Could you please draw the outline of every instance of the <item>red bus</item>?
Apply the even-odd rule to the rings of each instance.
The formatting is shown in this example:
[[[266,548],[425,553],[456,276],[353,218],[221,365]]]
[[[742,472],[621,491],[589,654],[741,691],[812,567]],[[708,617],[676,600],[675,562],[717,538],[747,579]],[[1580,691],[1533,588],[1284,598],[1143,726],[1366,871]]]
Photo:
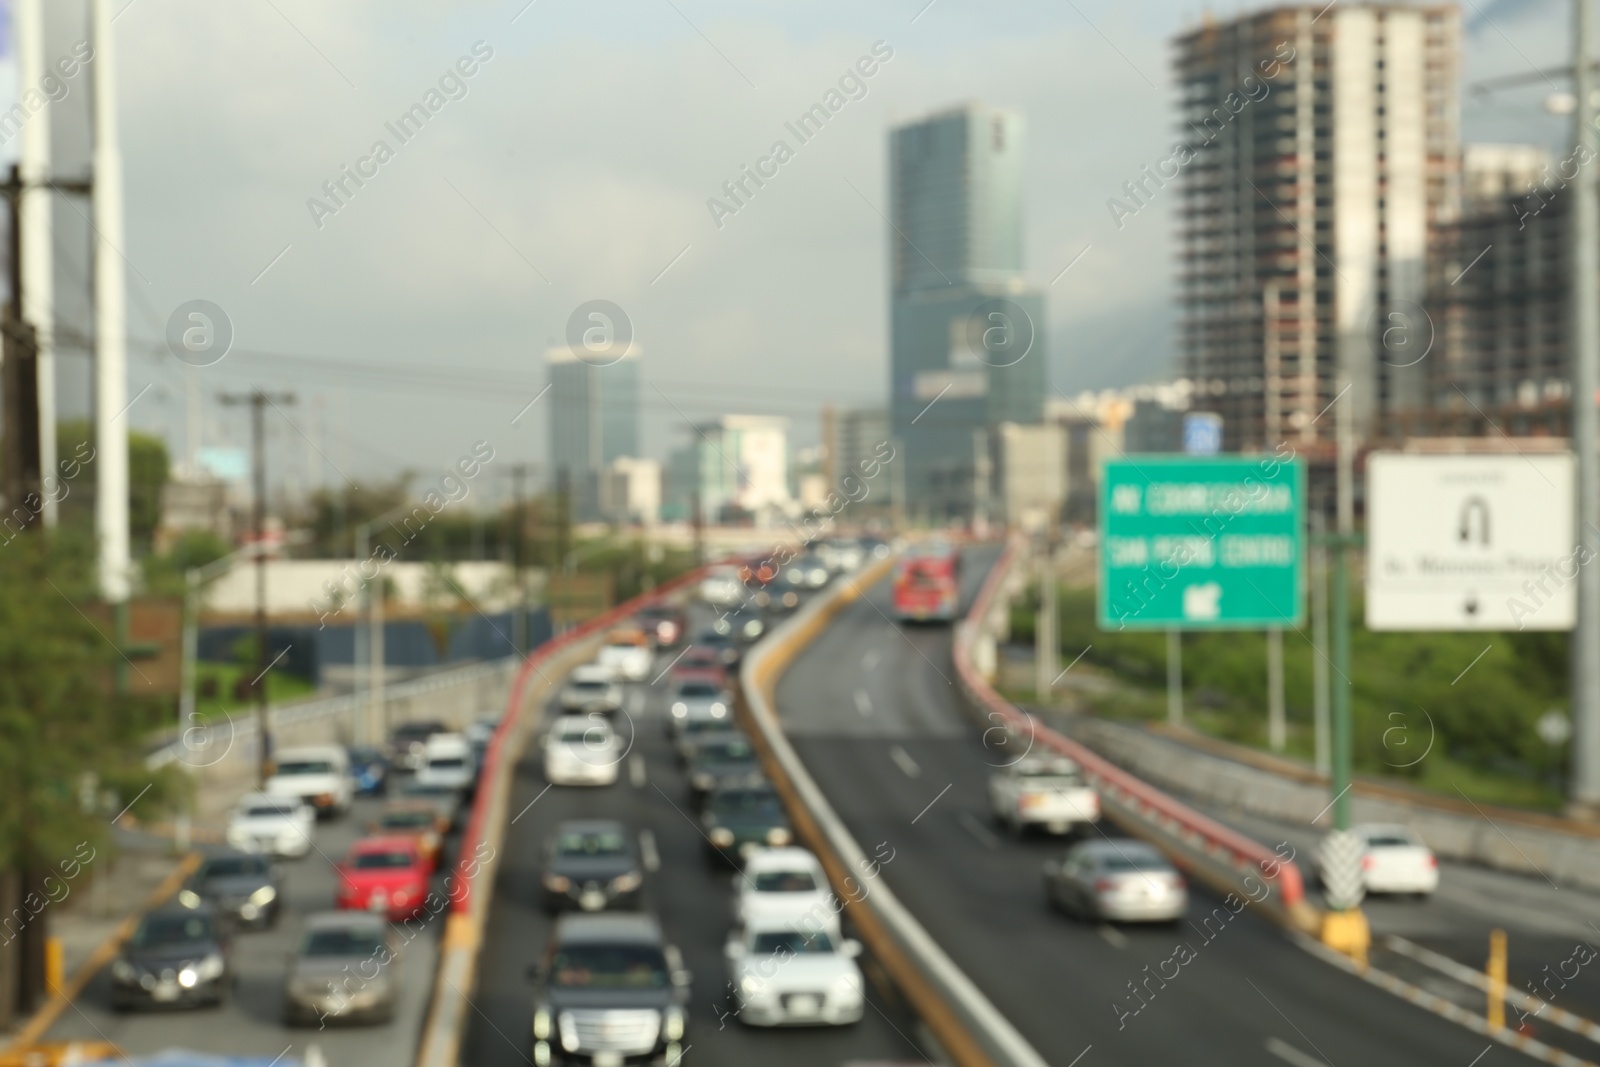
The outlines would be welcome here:
[[[946,548],[918,551],[900,562],[895,573],[893,589],[893,612],[900,621],[954,621],[959,603],[959,552]]]

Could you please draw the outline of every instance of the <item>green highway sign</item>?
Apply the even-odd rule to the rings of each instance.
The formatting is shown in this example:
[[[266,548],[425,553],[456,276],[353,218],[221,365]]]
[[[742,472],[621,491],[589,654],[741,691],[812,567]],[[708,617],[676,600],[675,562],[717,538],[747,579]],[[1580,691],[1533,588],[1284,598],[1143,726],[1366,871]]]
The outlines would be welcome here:
[[[1302,617],[1305,557],[1305,481],[1303,465],[1291,456],[1144,456],[1104,462],[1099,499],[1099,626],[1103,629],[1242,629],[1300,625]]]

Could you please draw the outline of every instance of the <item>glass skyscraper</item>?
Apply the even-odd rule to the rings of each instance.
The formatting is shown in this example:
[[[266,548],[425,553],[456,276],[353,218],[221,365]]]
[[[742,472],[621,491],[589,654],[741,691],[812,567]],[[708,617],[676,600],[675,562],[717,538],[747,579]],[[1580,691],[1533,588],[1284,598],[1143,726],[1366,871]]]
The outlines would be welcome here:
[[[574,518],[578,521],[594,521],[600,518],[599,484],[602,471],[619,457],[639,455],[639,349],[632,345],[621,358],[607,365],[591,364],[564,347],[552,348],[546,354],[550,385],[550,459],[552,474],[559,477],[564,470],[572,495]]]
[[[1019,114],[978,104],[966,104],[895,129],[890,135],[891,291],[891,422],[903,456],[908,515],[933,520],[967,518],[974,508],[976,478],[987,427],[1002,421],[1035,422],[1042,420],[1047,352],[1043,294],[1027,286],[1023,277],[1022,203],[1024,124]]]

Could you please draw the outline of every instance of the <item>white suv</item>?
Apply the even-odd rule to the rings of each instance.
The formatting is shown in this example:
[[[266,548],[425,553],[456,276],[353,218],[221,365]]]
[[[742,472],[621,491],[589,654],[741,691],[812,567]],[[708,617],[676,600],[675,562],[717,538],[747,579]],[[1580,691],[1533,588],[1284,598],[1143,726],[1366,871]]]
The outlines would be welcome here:
[[[340,745],[311,745],[284,749],[274,756],[272,773],[263,790],[270,795],[294,797],[310,805],[322,816],[342,815],[349,810],[353,802],[354,786],[350,772],[348,752]]]
[[[416,772],[415,781],[422,786],[449,788],[466,791],[473,785],[476,777],[476,762],[471,742],[462,734],[435,734],[425,744],[422,764]]]
[[[256,793],[243,796],[229,817],[225,833],[226,843],[239,851],[289,857],[302,857],[311,850],[315,815],[311,808],[296,798]]]

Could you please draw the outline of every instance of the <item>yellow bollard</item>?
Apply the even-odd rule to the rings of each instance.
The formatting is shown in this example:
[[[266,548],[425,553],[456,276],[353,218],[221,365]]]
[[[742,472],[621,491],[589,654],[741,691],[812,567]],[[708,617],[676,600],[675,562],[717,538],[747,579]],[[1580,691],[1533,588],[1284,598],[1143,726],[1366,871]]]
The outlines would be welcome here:
[[[1488,979],[1487,994],[1486,1021],[1491,1031],[1505,1028],[1505,998],[1507,975],[1507,940],[1505,930],[1495,928],[1490,935],[1489,956],[1486,968],[1486,975]]]
[[[63,944],[59,936],[46,937],[45,948],[45,980],[47,989],[53,992],[59,992],[65,985]]]

